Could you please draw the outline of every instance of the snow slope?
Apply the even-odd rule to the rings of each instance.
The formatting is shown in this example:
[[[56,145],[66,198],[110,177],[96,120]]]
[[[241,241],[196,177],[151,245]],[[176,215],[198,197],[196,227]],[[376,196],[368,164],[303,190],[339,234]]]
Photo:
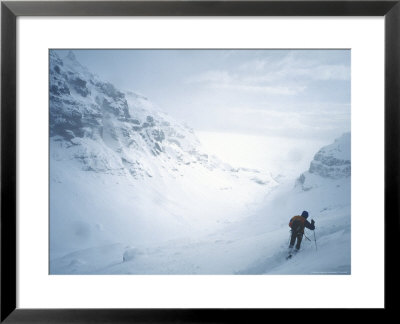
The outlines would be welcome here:
[[[278,184],[270,175],[251,169],[235,168],[204,152],[193,130],[163,113],[146,98],[131,91],[122,91],[89,71],[78,62],[72,51],[63,59],[54,51],[50,51],[50,254],[51,272],[74,272],[68,268],[59,271],[56,259],[70,253],[100,246],[114,246],[118,242],[128,245],[148,247],[167,240],[198,237],[248,215]],[[75,267],[81,263],[73,263]]]

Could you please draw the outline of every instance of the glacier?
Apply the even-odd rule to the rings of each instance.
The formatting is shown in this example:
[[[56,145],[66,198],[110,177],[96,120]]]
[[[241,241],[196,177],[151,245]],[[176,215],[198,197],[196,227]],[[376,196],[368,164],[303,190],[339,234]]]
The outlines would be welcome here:
[[[197,137],[194,130],[165,113],[144,96],[132,91],[124,91],[101,79],[78,62],[72,51],[63,59],[54,51],[50,51],[50,131],[50,274],[330,274],[350,274],[351,241],[350,236],[351,182],[350,133],[344,134],[333,143],[322,148],[315,155],[308,170],[300,175],[296,181],[280,182],[269,173],[243,167],[232,166],[205,151]],[[317,250],[311,241],[304,240],[300,254],[291,260],[285,261],[288,236],[288,220],[305,209],[316,222]],[[305,233],[310,239],[314,233]]]

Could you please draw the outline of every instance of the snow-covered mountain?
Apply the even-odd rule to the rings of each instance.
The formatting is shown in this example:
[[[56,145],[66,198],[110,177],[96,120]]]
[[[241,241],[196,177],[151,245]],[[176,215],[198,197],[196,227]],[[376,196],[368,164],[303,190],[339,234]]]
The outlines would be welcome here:
[[[324,178],[336,180],[343,179],[349,179],[351,175],[351,137],[350,133],[345,133],[331,144],[322,148],[318,151],[310,165],[308,172],[301,174],[295,185],[300,187],[305,191],[312,189],[316,184],[313,180],[315,179]]]
[[[136,244],[193,234],[199,230],[208,229],[244,216],[252,205],[270,192],[278,184],[271,176],[252,169],[235,168],[204,152],[193,130],[162,112],[145,97],[130,91],[122,91],[110,83],[102,80],[78,62],[72,51],[63,59],[54,51],[50,51],[50,248],[51,256],[58,256],[71,251],[119,241]]]
[[[123,92],[117,89],[110,83],[104,82],[79,64],[71,51],[63,61],[53,50],[50,55],[50,136],[57,141],[63,140],[62,145],[66,143],[78,146],[74,153],[74,157],[82,163],[83,170],[119,174],[127,172],[134,178],[152,177],[155,171],[146,162],[147,156],[158,156],[163,153],[159,160],[160,164],[173,168],[177,165],[199,163],[208,168],[213,168],[217,162],[209,159],[207,155],[197,151],[200,145],[192,130],[187,127],[176,122],[164,114],[157,112],[151,103],[144,97],[131,92]]]

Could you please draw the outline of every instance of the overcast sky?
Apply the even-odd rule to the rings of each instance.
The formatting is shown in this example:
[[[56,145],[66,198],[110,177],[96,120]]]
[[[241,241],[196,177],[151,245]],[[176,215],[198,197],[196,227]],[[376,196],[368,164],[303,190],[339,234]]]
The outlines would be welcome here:
[[[321,143],[329,143],[344,132],[350,131],[350,50],[74,50],[78,60],[103,79],[109,81],[121,89],[136,91],[146,96],[162,110],[192,127],[207,142],[223,147],[228,134],[245,138],[286,138],[290,141],[300,141],[309,148],[320,147]],[[295,153],[289,156],[299,156]]]

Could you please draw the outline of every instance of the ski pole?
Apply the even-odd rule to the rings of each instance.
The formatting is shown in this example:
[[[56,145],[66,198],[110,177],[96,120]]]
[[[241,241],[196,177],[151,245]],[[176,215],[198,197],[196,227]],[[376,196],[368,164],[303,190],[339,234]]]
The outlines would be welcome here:
[[[304,237],[309,241],[312,241],[304,234],[306,233],[303,233]]]
[[[315,228],[313,232],[314,232],[314,238],[316,249],[317,252],[317,242],[316,241]]]

